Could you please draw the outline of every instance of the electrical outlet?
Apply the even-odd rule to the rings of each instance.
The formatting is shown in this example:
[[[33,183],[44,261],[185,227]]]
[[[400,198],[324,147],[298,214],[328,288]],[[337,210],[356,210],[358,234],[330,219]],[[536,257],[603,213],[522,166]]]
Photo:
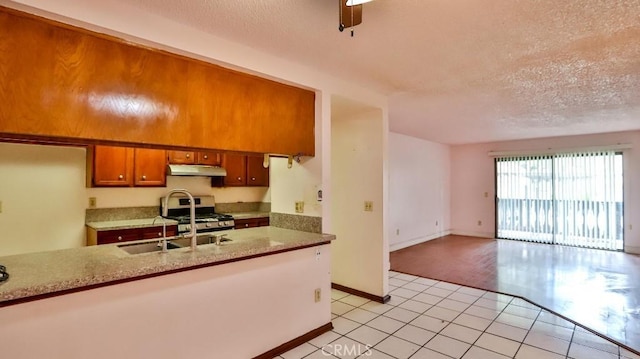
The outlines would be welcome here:
[[[298,213],[304,213],[304,202],[295,202],[295,212]]]
[[[96,197],[89,197],[89,208],[96,208],[97,206],[97,201]]]
[[[400,228],[396,229],[396,235],[399,235],[400,233],[400,229],[398,229]]]
[[[2,201],[0,201],[0,213],[2,213]]]
[[[482,221],[480,220],[478,220],[477,223],[478,226],[482,226]]]
[[[371,201],[365,201],[364,204],[364,211],[367,211],[372,212],[373,210],[373,202]]]
[[[484,192],[484,197],[487,198],[488,198],[488,192]]]
[[[317,262],[318,260],[319,262],[320,258],[321,253],[319,248],[316,248],[315,258]]]
[[[314,299],[316,303],[321,301],[321,290],[320,288],[316,288],[314,294]]]
[[[435,224],[437,227],[439,224],[439,223],[436,219]]]

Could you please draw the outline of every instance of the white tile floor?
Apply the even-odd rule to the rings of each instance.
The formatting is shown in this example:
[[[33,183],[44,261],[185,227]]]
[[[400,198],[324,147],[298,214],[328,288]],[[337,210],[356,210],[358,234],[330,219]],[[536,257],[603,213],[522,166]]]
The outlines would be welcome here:
[[[495,359],[505,358],[528,359],[564,358],[583,359],[617,358],[622,359],[640,359],[638,356],[522,299],[405,274],[390,272],[390,288],[392,299],[387,305],[378,303],[332,289],[333,330],[289,351],[278,358],[290,359],[307,358],[357,358],[436,359],[440,358]]]

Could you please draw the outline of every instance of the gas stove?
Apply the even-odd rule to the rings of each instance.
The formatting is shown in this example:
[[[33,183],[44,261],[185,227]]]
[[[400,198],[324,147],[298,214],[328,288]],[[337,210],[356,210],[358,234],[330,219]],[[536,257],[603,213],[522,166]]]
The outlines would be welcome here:
[[[218,213],[215,212],[215,198],[212,196],[194,196],[196,208],[196,217],[195,219],[197,232],[209,232],[233,229],[235,225],[234,220],[232,216]],[[190,201],[188,197],[174,196],[169,199],[168,206],[168,213],[167,218],[178,221],[178,233],[185,233],[191,231],[190,210]],[[163,212],[163,200],[161,197],[160,202],[160,211]]]

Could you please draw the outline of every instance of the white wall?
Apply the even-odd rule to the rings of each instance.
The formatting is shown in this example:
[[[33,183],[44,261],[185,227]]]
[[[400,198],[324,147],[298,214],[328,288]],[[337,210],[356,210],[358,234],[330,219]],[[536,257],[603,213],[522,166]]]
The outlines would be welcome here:
[[[387,129],[381,110],[369,110],[369,111],[343,118],[334,118],[332,122],[332,173],[331,184],[333,193],[332,210],[332,232],[338,237],[332,244],[332,282],[382,297],[387,293],[386,272],[388,261],[388,243],[385,234],[384,215],[385,207],[384,188],[385,176],[383,163],[385,159]],[[364,212],[364,201],[373,201],[373,212]]]
[[[0,200],[2,208],[0,215],[0,256],[30,252],[78,247],[84,245],[85,239],[84,217],[87,200],[85,193],[85,150],[81,148],[54,148],[46,146],[0,143]]]
[[[516,151],[581,148],[593,146],[603,146],[619,144],[631,144],[632,149],[624,152],[624,184],[625,252],[640,253],[640,199],[640,131],[626,132],[592,135],[561,137],[532,140],[503,142],[471,145],[453,146],[451,150],[452,165],[451,176],[452,229],[455,234],[473,235],[491,237],[495,235],[495,193],[494,160],[488,156],[488,151]],[[477,225],[478,220],[482,221],[482,225]],[[487,197],[483,197],[485,192],[489,193]]]
[[[52,358],[80,359],[145,358],[210,358],[247,359],[263,353],[331,321],[330,304],[330,244],[290,252],[110,286],[2,308],[0,312],[0,336],[2,340],[2,357],[15,359]],[[314,302],[314,291],[318,287],[322,292],[320,302]],[[319,247],[321,255],[317,261],[315,252]]]
[[[432,239],[450,234],[450,146],[395,133],[390,133],[389,138],[389,223],[388,232],[391,251],[420,243]]]

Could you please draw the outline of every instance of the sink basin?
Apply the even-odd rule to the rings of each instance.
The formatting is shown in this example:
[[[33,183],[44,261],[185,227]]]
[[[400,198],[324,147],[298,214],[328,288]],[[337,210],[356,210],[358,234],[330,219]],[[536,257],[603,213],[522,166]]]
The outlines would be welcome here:
[[[118,247],[126,252],[130,254],[138,254],[154,252],[159,252],[162,250],[162,246],[156,241],[151,242],[131,244],[127,244],[119,245]],[[181,246],[168,242],[167,245],[167,249],[172,249],[181,248]]]
[[[208,235],[198,235],[196,241],[196,245],[202,245],[216,243],[212,236]],[[180,238],[182,239],[173,240],[169,243],[176,245],[180,247],[189,247],[191,244],[191,238]],[[222,238],[220,242],[224,243],[232,241],[231,239],[227,238]]]

